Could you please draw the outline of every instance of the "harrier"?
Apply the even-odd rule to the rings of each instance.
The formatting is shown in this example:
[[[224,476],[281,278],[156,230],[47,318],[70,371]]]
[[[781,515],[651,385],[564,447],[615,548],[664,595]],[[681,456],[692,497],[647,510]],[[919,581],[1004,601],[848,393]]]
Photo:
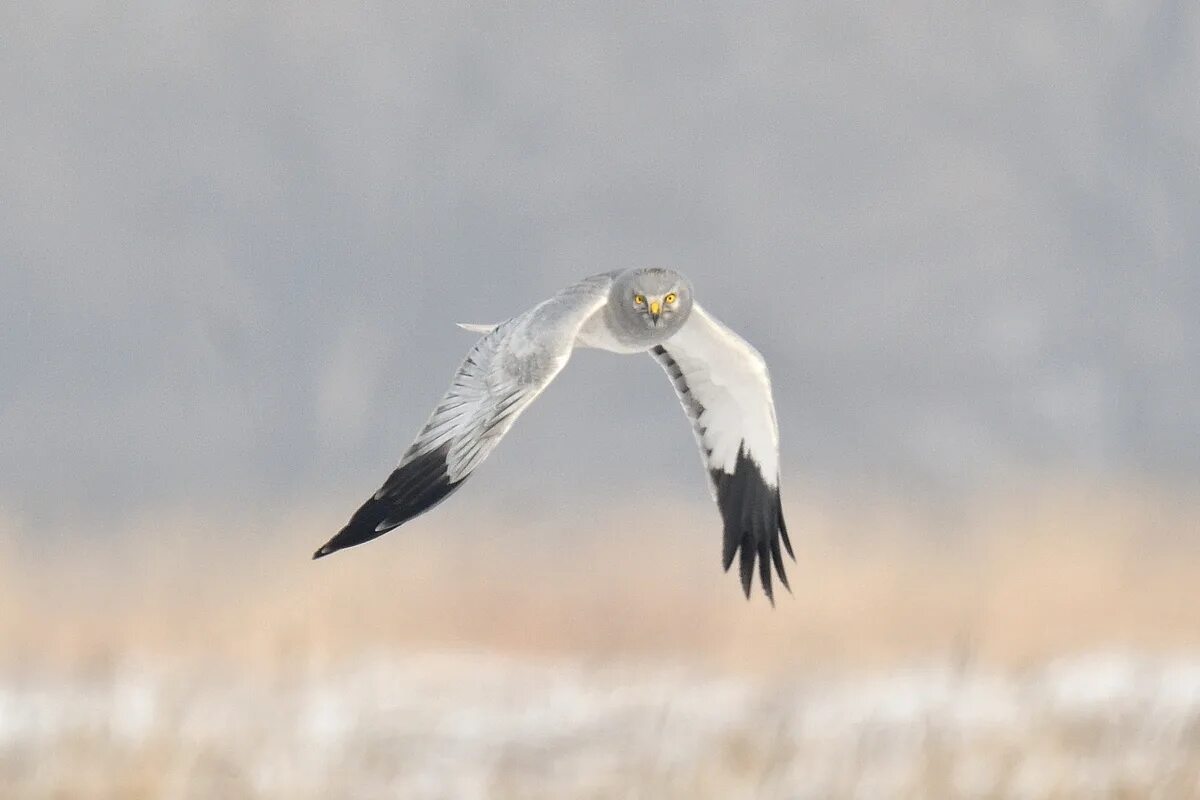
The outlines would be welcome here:
[[[667,269],[631,269],[592,276],[568,287],[523,313],[497,325],[461,325],[483,335],[470,350],[449,388],[384,485],[360,506],[345,527],[313,555],[314,559],[374,539],[433,507],[454,492],[491,452],[519,416],[565,366],[574,347],[591,347],[622,354],[650,353],[665,370],[693,426],[708,475],[710,490],[724,520],[723,565],[726,572],[738,556],[742,588],[748,598],[756,561],[763,590],[773,604],[772,563],[784,587],[788,586],[780,545],[794,558],[782,512],[779,485],[778,431],[767,368],[759,352],[694,302],[691,284],[682,275]]]

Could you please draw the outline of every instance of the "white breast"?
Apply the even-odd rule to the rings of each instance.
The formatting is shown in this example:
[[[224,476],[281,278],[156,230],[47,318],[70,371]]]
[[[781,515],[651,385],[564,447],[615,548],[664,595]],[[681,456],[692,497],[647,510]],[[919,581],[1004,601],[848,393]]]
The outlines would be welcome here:
[[[605,309],[601,308],[592,315],[580,329],[575,342],[576,346],[593,348],[621,354],[631,354],[643,352],[648,348],[647,344],[632,344],[620,341],[615,337],[606,322],[604,313]]]

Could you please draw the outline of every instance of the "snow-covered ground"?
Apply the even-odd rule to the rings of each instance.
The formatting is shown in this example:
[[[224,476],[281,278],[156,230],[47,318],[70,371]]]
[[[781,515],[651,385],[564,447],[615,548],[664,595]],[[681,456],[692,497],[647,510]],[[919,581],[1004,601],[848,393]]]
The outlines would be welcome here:
[[[368,656],[336,669],[263,676],[128,662],[89,677],[63,678],[10,674],[0,678],[0,798],[560,798],[591,797],[810,798],[849,797],[1200,798],[1200,658],[1154,659],[1110,653],[1063,660],[1019,674],[930,666],[897,671],[766,681],[717,675],[689,667],[656,663],[599,664],[519,661],[483,655]]]

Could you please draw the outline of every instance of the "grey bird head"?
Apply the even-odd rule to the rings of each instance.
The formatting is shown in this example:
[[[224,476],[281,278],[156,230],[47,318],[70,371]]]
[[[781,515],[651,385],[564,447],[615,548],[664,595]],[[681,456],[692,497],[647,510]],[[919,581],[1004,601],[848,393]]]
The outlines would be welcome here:
[[[673,270],[657,268],[629,269],[617,276],[610,294],[610,305],[625,329],[631,332],[652,333],[659,337],[666,337],[678,330],[688,318],[693,305],[692,287],[686,278]]]

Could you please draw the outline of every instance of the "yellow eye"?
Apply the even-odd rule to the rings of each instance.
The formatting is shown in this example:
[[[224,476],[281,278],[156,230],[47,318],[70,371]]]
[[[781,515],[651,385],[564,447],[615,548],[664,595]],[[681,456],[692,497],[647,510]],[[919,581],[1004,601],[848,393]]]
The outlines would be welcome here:
[[[674,304],[677,299],[677,295],[674,293],[670,293],[665,296],[664,300],[666,304]]]
[[[644,305],[645,301],[645,297],[640,294],[634,295],[634,300],[635,304],[639,306]]]

